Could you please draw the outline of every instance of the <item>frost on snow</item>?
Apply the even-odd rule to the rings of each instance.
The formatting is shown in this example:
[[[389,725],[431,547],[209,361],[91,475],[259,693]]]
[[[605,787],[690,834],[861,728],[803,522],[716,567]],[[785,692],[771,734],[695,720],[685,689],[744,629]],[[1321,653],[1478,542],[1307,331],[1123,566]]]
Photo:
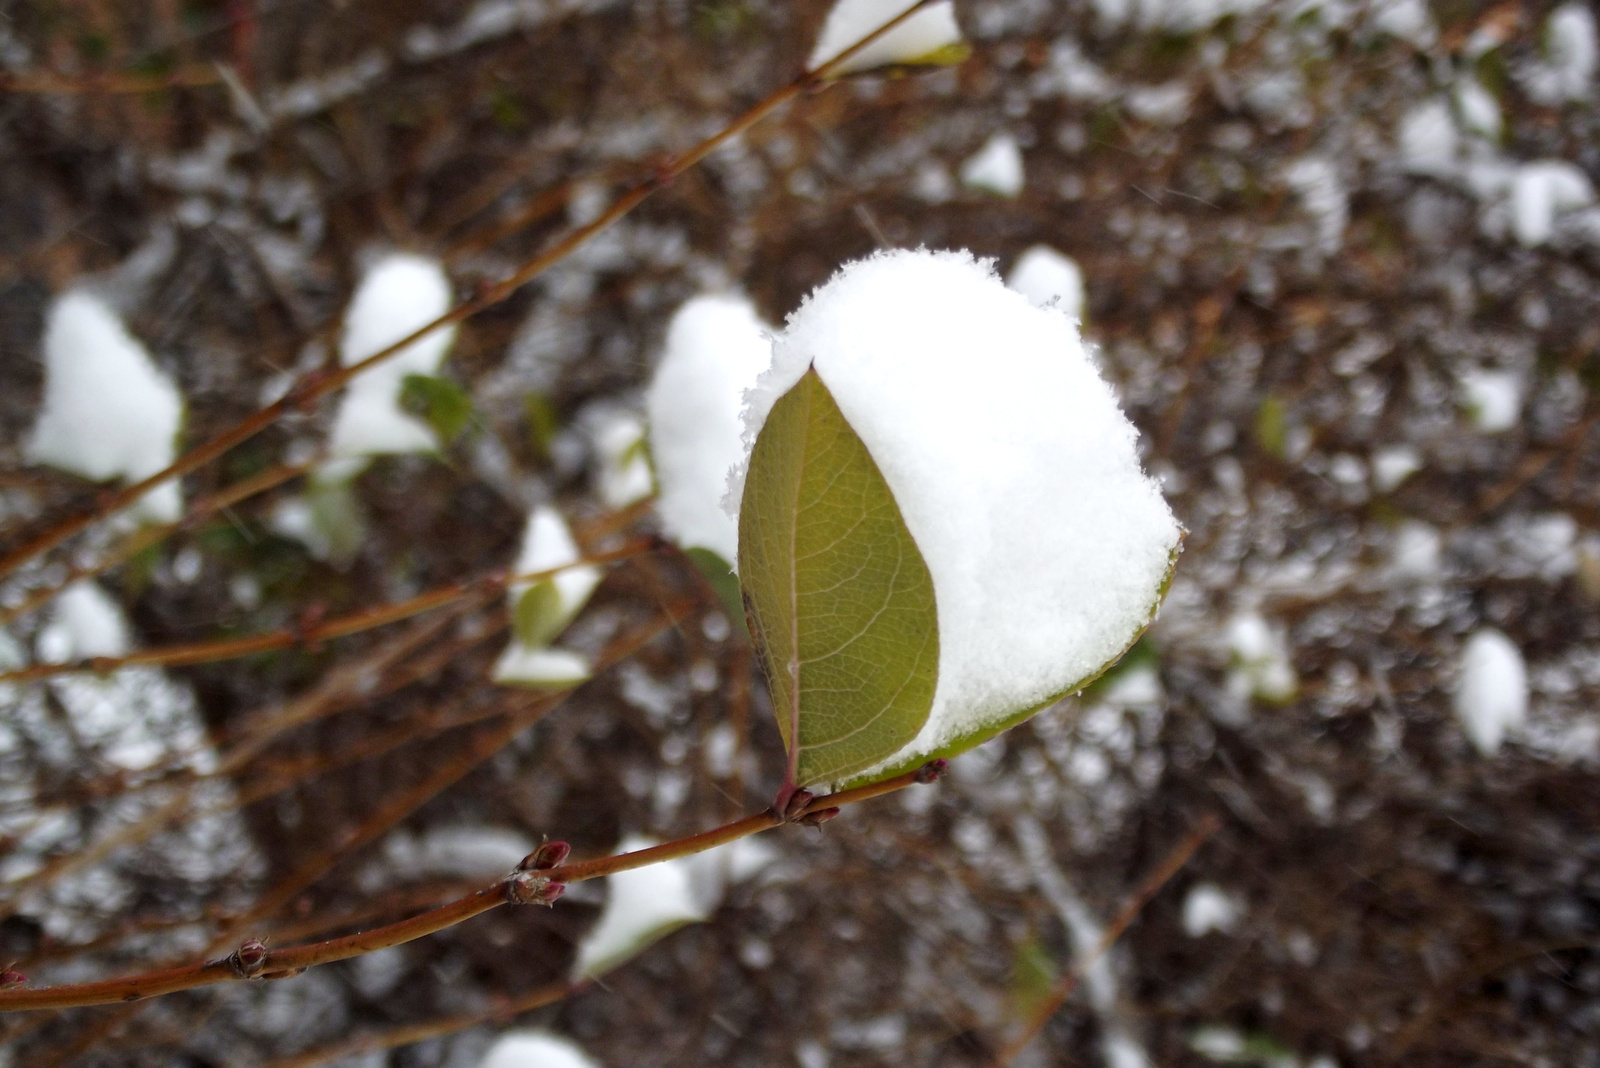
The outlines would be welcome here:
[[[1462,402],[1475,428],[1486,433],[1498,433],[1509,429],[1517,424],[1522,404],[1522,379],[1516,372],[1474,369],[1465,371],[1459,377]]]
[[[946,51],[961,45],[962,40],[952,0],[941,0],[917,12],[846,60],[834,73],[840,75],[869,70],[881,66],[932,61]],[[815,70],[914,5],[915,0],[838,0],[828,15],[808,63],[809,69]]]
[[[936,596],[940,659],[932,708],[921,732],[889,761],[910,760],[1040,703],[1083,681],[1121,653],[1152,617],[1156,598],[1179,542],[1179,529],[1156,484],[1139,469],[1137,434],[1094,367],[1072,322],[1003,286],[989,263],[962,252],[895,251],[846,265],[795,312],[774,347],[773,365],[749,396],[745,417],[746,455],[776,401],[813,367],[878,467],[928,568]],[[732,479],[731,500],[738,501],[743,470]]]
[[[1244,909],[1237,899],[1213,883],[1199,883],[1192,888],[1185,898],[1182,910],[1182,925],[1186,934],[1193,939],[1214,931],[1230,934],[1242,916]]]
[[[1017,141],[1009,134],[1002,132],[995,134],[973,155],[964,162],[960,169],[960,181],[968,187],[1010,198],[1020,195],[1024,185],[1023,157]]]
[[[744,394],[770,362],[772,328],[760,320],[749,300],[736,296],[700,296],[681,306],[669,326],[663,356],[655,371],[646,399],[650,445],[660,489],[656,506],[666,535],[682,548],[707,548],[731,563],[737,556],[737,524],[721,503],[727,488],[727,474],[742,458],[740,411]]]
[[[1072,320],[1081,322],[1086,299],[1082,271],[1073,259],[1045,245],[1036,245],[1026,250],[1018,259],[1007,280],[1007,285],[1025,296],[1036,305],[1045,306],[1052,304]]]
[[[1469,740],[1485,757],[1497,753],[1507,732],[1521,726],[1526,717],[1529,694],[1526,668],[1521,652],[1501,631],[1485,627],[1474,632],[1467,642],[1462,654],[1459,679],[1454,697],[1454,711]]]
[[[334,423],[329,450],[334,459],[354,461],[334,469],[338,474],[353,475],[373,455],[434,451],[439,445],[431,428],[399,406],[405,377],[436,374],[455,336],[455,327],[447,326],[434,331],[357,376],[347,388]],[[394,254],[381,260],[364,276],[346,313],[339,360],[346,368],[375,355],[449,311],[452,287],[441,266],[433,259],[411,254]]]
[[[599,1064],[572,1041],[547,1032],[532,1030],[520,1030],[503,1033],[488,1050],[478,1068],[599,1068]]]
[[[142,344],[129,333],[117,315],[101,299],[83,292],[67,292],[52,303],[43,340],[46,375],[41,414],[27,446],[27,459],[99,481],[116,478],[135,483],[171,465],[183,414],[183,400],[173,381],[155,366]],[[134,516],[164,523],[177,521],[182,515],[181,491],[177,480],[170,480],[147,493],[131,508]]]
[[[494,666],[492,677],[498,683],[532,685],[567,685],[587,679],[591,667],[580,654],[548,647],[548,640],[558,635],[582,609],[602,576],[599,567],[586,564],[566,568],[546,580],[513,582],[507,594],[518,632]],[[563,517],[552,507],[539,507],[530,515],[514,574],[525,575],[564,567],[582,558]]]

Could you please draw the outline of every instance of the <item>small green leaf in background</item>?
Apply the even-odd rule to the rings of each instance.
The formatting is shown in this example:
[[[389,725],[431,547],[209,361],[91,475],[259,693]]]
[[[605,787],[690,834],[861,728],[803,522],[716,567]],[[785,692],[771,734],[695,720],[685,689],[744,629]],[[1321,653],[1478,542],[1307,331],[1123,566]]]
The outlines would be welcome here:
[[[543,393],[531,392],[524,397],[524,414],[529,436],[529,442],[538,458],[542,461],[549,460],[551,445],[560,427],[559,417],[553,404]]]
[[[568,621],[560,593],[552,579],[546,579],[532,585],[518,599],[514,614],[513,628],[516,639],[524,645],[532,647],[544,647],[560,634]]]
[[[1053,994],[1058,978],[1058,970],[1054,961],[1037,938],[1031,936],[1018,947],[1012,965],[1010,992],[1017,1017],[1028,1019]]]
[[[739,580],[728,563],[716,551],[694,546],[684,551],[686,556],[702,574],[717,595],[734,630],[741,635],[748,635],[742,594]]]
[[[1286,457],[1289,423],[1289,412],[1283,401],[1269,394],[1262,401],[1257,412],[1255,422],[1255,434],[1260,447],[1273,458],[1282,460]]]
[[[916,736],[929,715],[937,680],[939,641],[933,582],[925,562],[878,467],[813,369],[775,404],[754,445],[740,514],[739,563],[756,643],[761,653],[785,745],[798,748],[798,785],[835,781],[888,758]],[[791,737],[791,718],[798,720],[798,740]]]
[[[445,377],[413,374],[404,376],[400,399],[402,409],[425,420],[445,445],[451,444],[465,430],[473,415],[473,406],[470,397],[460,385]]]

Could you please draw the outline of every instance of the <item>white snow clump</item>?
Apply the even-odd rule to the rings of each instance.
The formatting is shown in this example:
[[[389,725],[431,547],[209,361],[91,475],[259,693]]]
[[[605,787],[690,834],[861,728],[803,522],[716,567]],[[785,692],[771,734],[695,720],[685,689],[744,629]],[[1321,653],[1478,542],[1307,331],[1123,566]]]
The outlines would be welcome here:
[[[1071,258],[1046,245],[1036,245],[1023,252],[1013,267],[1007,281],[1009,287],[1021,293],[1037,306],[1053,305],[1070,319],[1081,323],[1086,300],[1083,274],[1078,264]]]
[[[960,180],[967,187],[1014,199],[1024,188],[1024,167],[1020,146],[1013,136],[1004,132],[997,132],[975,153],[964,162],[960,169]]]
[[[1522,405],[1523,382],[1520,375],[1513,371],[1501,371],[1485,369],[1469,369],[1459,375],[1462,404],[1475,428],[1486,433],[1498,433],[1509,429],[1517,424]]]
[[[1272,626],[1256,612],[1246,611],[1235,615],[1227,624],[1226,639],[1234,663],[1228,678],[1228,689],[1238,700],[1253,697],[1274,704],[1281,704],[1293,699],[1298,692],[1298,679],[1292,663],[1286,638],[1281,629]]]
[[[752,877],[774,859],[774,850],[763,844],[744,838],[695,855],[619,872],[607,877],[608,895],[602,914],[578,946],[572,974],[575,979],[591,978],[614,968],[678,927],[707,920],[719,907],[728,884]],[[617,846],[617,855],[652,847],[657,841],[640,835],[629,835]]]
[[[1525,164],[1517,168],[1511,181],[1510,198],[1513,234],[1524,247],[1535,247],[1548,242],[1553,235],[1558,216],[1566,212],[1586,207],[1595,201],[1594,189],[1587,176],[1581,169],[1563,160],[1545,160]]]
[[[1398,126],[1398,146],[1403,168],[1412,174],[1442,175],[1450,171],[1456,163],[1460,141],[1459,132],[1448,102],[1441,98],[1433,98],[1421,104],[1406,114]]]
[[[183,399],[172,379],[155,366],[144,346],[131,335],[115,312],[99,298],[83,291],[68,291],[51,303],[43,342],[46,376],[40,415],[26,449],[27,459],[98,481],[119,478],[126,483],[136,483],[171,465],[184,412]],[[170,480],[146,493],[130,510],[135,517],[161,523],[175,522],[183,516],[179,481]]]
[[[1038,308],[1000,282],[991,263],[968,252],[889,251],[846,265],[792,314],[774,347],[773,364],[746,399],[745,457],[776,401],[813,367],[880,470],[932,575],[941,657],[932,709],[921,733],[884,764],[921,756],[1064,692],[1115,659],[1153,617],[1156,598],[1180,541],[1180,529],[1155,483],[1140,469],[1136,431],[1121,412],[1112,389],[1098,374],[1073,323],[1054,311]],[[743,464],[730,479],[730,500],[738,502],[744,478]]]
[[[548,1032],[536,1030],[516,1030],[503,1033],[489,1049],[480,1064],[480,1068],[600,1068],[599,1064],[574,1043],[567,1039]]]
[[[617,510],[649,496],[654,488],[654,481],[645,445],[645,428],[643,422],[632,412],[607,408],[594,413],[590,421],[590,433],[595,459],[596,493],[608,509]]]
[[[1316,222],[1318,249],[1326,255],[1332,255],[1341,248],[1349,218],[1348,193],[1332,160],[1324,157],[1307,157],[1296,161],[1285,171],[1285,180],[1298,196],[1306,210]]]
[[[916,63],[962,43],[952,0],[941,0],[917,12],[850,57],[833,72],[835,76],[859,72],[887,65]],[[830,11],[808,62],[808,69],[815,70],[913,6],[916,0],[838,0]]]
[[[1373,455],[1371,461],[1372,477],[1375,488],[1383,494],[1395,489],[1408,478],[1422,468],[1422,460],[1417,450],[1407,445],[1397,445],[1378,449]]]
[[[1199,938],[1213,931],[1231,934],[1244,912],[1244,906],[1233,896],[1211,882],[1196,884],[1186,896],[1182,908],[1182,925],[1186,934],[1192,938]]]
[[[521,550],[513,571],[517,576],[566,567],[547,581],[554,589],[555,599],[548,609],[550,616],[541,622],[543,630],[558,635],[583,608],[602,576],[599,567],[588,563],[566,568],[582,557],[565,521],[557,510],[547,506],[534,509],[526,526]],[[540,644],[530,644],[515,636],[494,666],[492,679],[501,684],[544,686],[571,685],[589,678],[589,661],[577,653]],[[531,581],[512,582],[507,598],[514,617],[524,594],[540,583]]]
[[[1529,692],[1526,668],[1522,654],[1506,635],[1496,629],[1484,627],[1473,633],[1464,647],[1460,665],[1460,675],[1454,698],[1454,712],[1469,740],[1482,755],[1491,756],[1498,752],[1508,731],[1520,727],[1526,719]]]
[[[98,657],[118,657],[126,655],[132,646],[129,629],[120,607],[94,580],[82,579],[66,587],[53,601],[51,621],[40,632],[36,642],[38,657],[43,663],[58,663]]]
[[[338,463],[327,474],[348,477],[360,472],[368,458],[382,454],[430,452],[439,448],[433,429],[399,406],[404,379],[409,375],[435,375],[455,337],[455,326],[444,326],[432,332],[357,376],[348,386],[335,419],[328,452]],[[446,313],[451,305],[451,285],[440,263],[416,254],[393,254],[379,261],[364,276],[346,313],[339,360],[346,368],[374,355]]]
[[[646,398],[650,445],[660,489],[656,507],[666,535],[683,548],[705,547],[732,563],[737,551],[737,523],[720,504],[727,488],[728,471],[742,459],[740,411],[744,394],[770,362],[772,328],[760,319],[751,303],[742,296],[705,296],[693,298],[679,309],[668,328],[665,351],[655,371]]]
[[[1588,4],[1572,2],[1559,6],[1548,18],[1545,34],[1545,57],[1521,73],[1524,88],[1536,102],[1547,105],[1579,100],[1589,95],[1596,71],[1600,64],[1600,42],[1597,38],[1596,16]]]

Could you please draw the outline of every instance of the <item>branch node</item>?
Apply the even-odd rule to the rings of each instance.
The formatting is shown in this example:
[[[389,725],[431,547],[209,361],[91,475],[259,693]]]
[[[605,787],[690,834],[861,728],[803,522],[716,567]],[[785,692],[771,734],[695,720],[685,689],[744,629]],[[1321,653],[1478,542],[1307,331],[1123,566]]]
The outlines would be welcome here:
[[[814,799],[814,794],[808,790],[795,788],[787,785],[779,792],[770,812],[785,823],[799,822],[806,814],[806,808]]]
[[[250,939],[242,944],[236,951],[227,958],[227,962],[241,978],[252,979],[261,977],[265,969],[268,953],[265,945],[260,939]]]
[[[534,871],[518,871],[507,879],[507,897],[513,904],[552,906],[556,900],[562,896],[567,888],[565,883],[553,881],[549,875]]]
[[[7,967],[0,974],[0,990],[9,990],[27,985],[29,981],[26,975],[13,968]]]
[[[797,822],[810,826],[819,827],[839,815],[841,809],[837,807],[830,807],[807,813],[801,816]]]
[[[915,772],[915,782],[922,784],[931,784],[937,781],[948,767],[948,759],[940,758],[927,762]]]

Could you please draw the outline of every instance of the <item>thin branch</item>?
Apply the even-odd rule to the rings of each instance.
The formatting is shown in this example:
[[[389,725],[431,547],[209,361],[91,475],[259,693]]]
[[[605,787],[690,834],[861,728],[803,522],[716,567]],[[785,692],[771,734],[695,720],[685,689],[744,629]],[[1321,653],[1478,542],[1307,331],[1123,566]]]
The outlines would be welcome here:
[[[1166,856],[1158,866],[1147,875],[1105,929],[1102,937],[1090,952],[1080,957],[1076,966],[1063,977],[1051,994],[1030,1017],[1022,1033],[1003,1048],[990,1063],[990,1068],[1007,1068],[1031,1043],[1043,1028],[1074,992],[1081,978],[1122,936],[1153,896],[1181,869],[1204,842],[1220,828],[1220,822],[1214,814],[1207,814]]]
[[[197,64],[174,70],[167,74],[153,75],[118,73],[94,74],[76,77],[45,72],[12,73],[0,74],[0,91],[40,95],[136,95],[176,88],[204,87],[219,84],[223,79],[212,64]]]
[[[543,581],[576,566],[612,563],[655,550],[655,539],[642,539],[609,551],[588,555],[572,563],[527,574],[509,575],[502,571],[471,580],[439,587],[395,604],[366,609],[311,626],[292,626],[251,636],[148,649],[117,657],[103,656],[56,664],[40,664],[0,673],[0,683],[28,682],[67,673],[88,672],[103,674],[122,667],[137,665],[184,666],[215,662],[297,647],[308,648],[394,623],[461,601],[477,593],[496,594],[512,584]]]
[[[358,956],[415,940],[509,903],[517,873],[465,897],[407,919],[375,929],[307,945],[262,951],[259,961],[247,967],[238,962],[237,956],[103,981],[31,989],[25,988],[0,991],[0,1012],[43,1009],[57,1009],[135,1001],[187,989],[247,978],[286,978],[314,966]],[[574,883],[692,855],[785,824],[783,818],[769,809],[707,832],[633,852],[572,863],[537,874],[554,883]],[[851,805],[928,780],[922,769],[892,779],[815,799],[803,810],[808,814]]]
[[[56,547],[104,517],[125,508],[161,484],[197,470],[273,425],[292,411],[307,409],[363,372],[387,360],[438,329],[458,323],[507,299],[526,283],[629,214],[637,206],[726,143],[731,142],[800,95],[827,87],[830,76],[861,50],[933,1],[920,0],[815,70],[807,70],[694,147],[657,165],[594,220],[576,229],[523,264],[500,282],[485,286],[475,296],[367,358],[344,368],[316,370],[300,378],[283,397],[181,456],[167,468],[110,495],[95,510],[74,516],[39,534],[0,559],[0,579]]]

